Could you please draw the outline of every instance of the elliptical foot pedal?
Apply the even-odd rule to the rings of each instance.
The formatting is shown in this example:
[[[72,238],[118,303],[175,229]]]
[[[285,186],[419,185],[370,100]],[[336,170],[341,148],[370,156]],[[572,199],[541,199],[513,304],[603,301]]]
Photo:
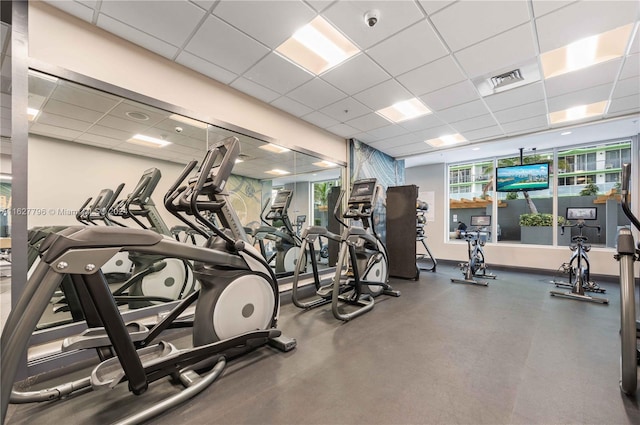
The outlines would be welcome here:
[[[88,328],[79,335],[63,339],[62,348],[62,352],[80,349],[86,349],[110,346],[112,344],[104,327]],[[125,325],[126,329],[132,341],[135,342],[145,339],[149,333],[149,329],[145,326],[136,322],[132,322]]]
[[[267,341],[269,345],[283,352],[287,352],[292,350],[297,347],[297,342],[295,338],[288,337],[281,335],[275,338],[271,338]]]
[[[316,295],[323,298],[330,298],[332,295],[333,287],[333,283],[324,286],[322,286],[316,291]]]
[[[387,289],[386,288],[383,292],[383,294],[396,297],[400,297],[401,293],[399,290]]]
[[[91,374],[91,385],[94,390],[101,389],[112,389],[125,378],[125,374],[117,356],[104,361],[94,368]],[[173,355],[179,351],[176,347],[169,343],[161,341],[157,344],[137,350],[137,353],[142,363],[145,368],[165,359],[169,356]]]

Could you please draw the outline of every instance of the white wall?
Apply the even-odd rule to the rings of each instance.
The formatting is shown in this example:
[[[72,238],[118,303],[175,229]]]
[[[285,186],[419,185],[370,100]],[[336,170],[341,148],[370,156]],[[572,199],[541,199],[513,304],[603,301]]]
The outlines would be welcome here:
[[[69,225],[78,224],[73,214],[65,213],[61,210],[77,210],[88,197],[94,197],[103,189],[114,189],[121,183],[125,183],[121,197],[131,192],[145,170],[154,167],[160,169],[162,177],[152,196],[158,210],[169,227],[181,223],[167,211],[161,203],[166,192],[182,170],[181,165],[156,159],[140,157],[81,144],[30,134],[29,145],[28,208],[37,210],[28,216],[28,227],[47,225]],[[132,227],[137,227],[134,222],[128,221]]]
[[[11,174],[12,172],[11,157],[10,155],[1,154],[0,157],[0,172],[4,174]]]
[[[62,12],[42,2],[29,2],[29,57],[54,65],[178,106],[190,111],[235,125],[276,139],[279,144],[292,148],[302,147],[335,160],[346,162],[347,145],[345,140],[251,97],[115,36],[85,22]]]
[[[406,184],[414,184],[419,186],[419,191],[435,191],[435,205],[430,205],[435,211],[435,222],[429,222],[425,229],[428,237],[427,242],[432,253],[438,259],[465,261],[467,257],[466,243],[459,241],[449,241],[448,204],[448,195],[445,191],[446,177],[446,164],[435,164],[409,168],[406,169]],[[561,264],[569,259],[571,251],[566,247],[532,246],[504,243],[488,243],[485,247],[485,256],[488,266],[492,264],[516,267],[522,267],[555,271]],[[593,248],[589,253],[591,272],[595,274],[619,276],[619,263],[612,258],[616,251],[609,248]]]

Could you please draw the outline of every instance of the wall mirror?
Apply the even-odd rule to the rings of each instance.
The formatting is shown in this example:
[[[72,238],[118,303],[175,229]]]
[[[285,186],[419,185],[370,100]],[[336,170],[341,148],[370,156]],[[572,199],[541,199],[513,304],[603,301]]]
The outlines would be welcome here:
[[[203,159],[207,146],[231,135],[240,138],[241,154],[226,188],[230,193],[231,202],[252,243],[269,259],[282,287],[290,280],[298,255],[289,249],[308,225],[326,226],[329,214],[326,195],[330,189],[341,185],[344,167],[302,151],[285,149],[269,138],[229,126],[213,125],[188,113],[174,113],[167,105],[155,106],[146,98],[127,97],[58,77],[49,72],[32,69],[29,73],[29,194],[30,264],[37,262],[37,245],[49,232],[76,225],[124,225],[136,228],[143,226],[188,243],[202,244],[205,239],[192,233],[163,208],[162,198],[188,161]],[[178,300],[193,289],[191,265],[177,259],[162,259],[161,266],[155,261],[122,253],[111,260],[103,269],[121,309],[132,313]],[[39,324],[40,331],[83,320],[82,313],[75,309],[64,282]],[[146,194],[130,204],[131,214],[122,211],[120,202],[132,193],[143,176],[149,176]],[[267,213],[283,195],[287,194],[285,214],[271,220]],[[139,278],[138,273],[151,267],[161,269]],[[131,294],[145,296],[134,301],[127,298]],[[321,267],[328,267],[324,256],[318,260]],[[316,252],[325,254],[320,245]]]

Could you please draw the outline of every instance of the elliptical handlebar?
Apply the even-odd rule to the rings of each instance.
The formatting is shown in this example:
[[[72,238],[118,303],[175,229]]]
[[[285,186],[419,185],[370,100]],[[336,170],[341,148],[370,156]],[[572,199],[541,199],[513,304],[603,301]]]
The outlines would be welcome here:
[[[622,169],[621,196],[622,194],[621,205],[622,209],[624,213],[629,219],[634,226],[640,231],[640,222],[636,216],[632,213],[630,206],[630,196],[629,189],[631,174],[631,164],[623,164]]]
[[[345,194],[345,190],[341,190],[335,205],[333,213],[334,217],[343,227],[348,228],[349,226],[344,222],[340,216],[339,211],[341,204],[343,198]]]

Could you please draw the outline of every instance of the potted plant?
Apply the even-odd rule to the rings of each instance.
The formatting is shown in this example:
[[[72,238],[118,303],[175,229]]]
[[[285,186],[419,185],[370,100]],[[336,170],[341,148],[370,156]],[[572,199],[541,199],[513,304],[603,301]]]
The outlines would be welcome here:
[[[521,227],[521,243],[525,244],[552,245],[552,233],[553,215],[548,213],[531,213],[520,215],[519,223]],[[571,236],[567,230],[563,236],[558,230],[558,245],[569,245]],[[557,221],[558,227],[566,222],[564,216],[558,216]]]

